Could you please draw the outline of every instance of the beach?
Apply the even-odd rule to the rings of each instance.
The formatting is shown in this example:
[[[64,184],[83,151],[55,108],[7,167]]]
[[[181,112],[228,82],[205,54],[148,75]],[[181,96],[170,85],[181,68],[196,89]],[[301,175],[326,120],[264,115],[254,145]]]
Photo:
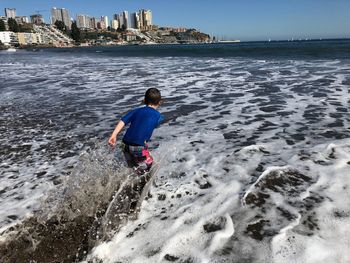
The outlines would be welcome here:
[[[349,126],[350,40],[327,41],[261,42],[226,44],[131,46],[81,48],[67,49],[18,50],[12,53],[0,52],[0,128],[1,132],[0,217],[0,242],[4,242],[10,228],[32,216],[39,220],[47,220],[69,210],[75,216],[90,217],[96,203],[104,203],[105,179],[109,182],[108,187],[116,186],[127,177],[127,170],[113,152],[106,146],[108,138],[118,120],[132,108],[140,106],[146,89],[152,87],[160,89],[166,101],[158,110],[165,116],[165,123],[154,132],[150,148],[160,167],[148,198],[143,202],[137,219],[124,221],[109,239],[81,252],[78,260],[113,262],[350,262],[349,246],[350,204],[349,194],[350,180],[350,133]],[[69,208],[68,195],[78,197],[81,207]],[[42,237],[33,235],[33,239],[39,242]],[[51,263],[49,253],[46,258]]]

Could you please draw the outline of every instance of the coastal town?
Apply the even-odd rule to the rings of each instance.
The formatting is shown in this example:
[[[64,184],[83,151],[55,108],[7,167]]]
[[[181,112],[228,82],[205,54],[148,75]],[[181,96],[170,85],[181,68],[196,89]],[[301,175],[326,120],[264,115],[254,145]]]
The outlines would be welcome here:
[[[157,44],[181,44],[212,43],[214,39],[207,34],[203,33],[196,29],[190,28],[157,26],[153,24],[152,15],[152,11],[144,9],[131,13],[124,11],[114,14],[111,20],[107,16],[95,17],[83,14],[77,14],[74,20],[70,15],[70,11],[65,8],[59,8],[53,7],[50,11],[50,20],[48,24],[41,12],[47,10],[38,10],[29,17],[25,16],[18,16],[16,8],[5,8],[5,15],[0,17],[0,49],[6,49],[15,51],[15,48],[42,47],[68,47],[85,46],[108,45],[134,45]]]

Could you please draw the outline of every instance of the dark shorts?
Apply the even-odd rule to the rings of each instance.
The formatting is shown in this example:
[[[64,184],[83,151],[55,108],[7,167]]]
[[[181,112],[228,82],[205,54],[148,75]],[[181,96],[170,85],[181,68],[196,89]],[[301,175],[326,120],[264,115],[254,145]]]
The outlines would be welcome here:
[[[147,146],[139,146],[129,145],[124,143],[123,146],[123,152],[128,165],[130,167],[134,168],[137,174],[143,174],[151,169],[153,162],[153,157],[151,156]]]

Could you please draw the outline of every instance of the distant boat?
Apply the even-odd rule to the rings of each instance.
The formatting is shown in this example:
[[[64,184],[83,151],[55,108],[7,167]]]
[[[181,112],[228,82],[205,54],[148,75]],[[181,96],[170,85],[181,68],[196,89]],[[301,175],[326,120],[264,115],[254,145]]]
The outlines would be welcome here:
[[[7,51],[10,52],[16,52],[16,49],[14,48],[8,48]]]

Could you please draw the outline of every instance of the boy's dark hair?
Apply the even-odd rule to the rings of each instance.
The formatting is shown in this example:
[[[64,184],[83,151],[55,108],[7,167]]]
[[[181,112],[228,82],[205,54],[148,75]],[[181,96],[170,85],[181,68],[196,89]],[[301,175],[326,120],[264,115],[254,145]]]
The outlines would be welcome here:
[[[144,103],[147,105],[158,105],[161,101],[162,100],[160,91],[156,88],[150,88],[146,91],[145,96]]]

